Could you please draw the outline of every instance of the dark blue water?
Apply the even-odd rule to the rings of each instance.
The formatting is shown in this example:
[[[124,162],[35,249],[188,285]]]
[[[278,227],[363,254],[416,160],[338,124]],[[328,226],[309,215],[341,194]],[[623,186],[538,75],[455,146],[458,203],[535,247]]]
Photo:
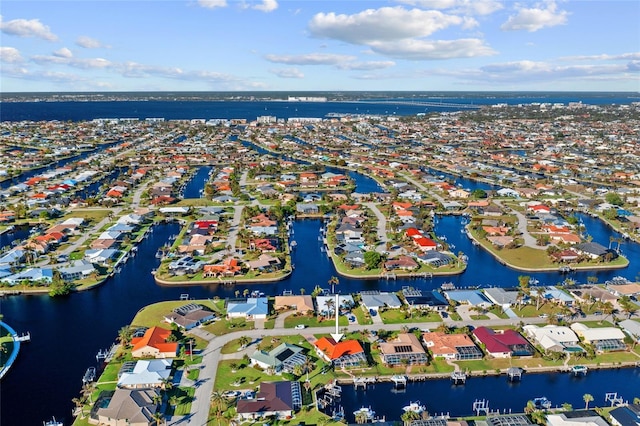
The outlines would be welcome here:
[[[29,236],[29,228],[26,226],[19,227],[15,227],[13,231],[4,233],[0,235],[0,249],[5,248],[10,248],[12,241],[19,241],[25,239]]]
[[[473,191],[477,189],[481,189],[487,191],[500,189],[500,186],[494,185],[468,178],[437,170],[430,168],[424,168],[423,170],[428,173],[435,176],[443,176],[444,180],[448,181],[454,185],[461,187],[469,191]]]
[[[123,175],[128,169],[128,167],[118,167],[103,177],[88,185],[81,190],[77,191],[75,195],[81,198],[86,199],[86,198],[98,196],[101,188],[104,184],[108,184],[112,182]]]
[[[568,373],[524,374],[521,382],[510,383],[504,375],[473,378],[468,378],[465,385],[454,385],[448,380],[437,380],[413,383],[409,383],[405,391],[396,392],[392,383],[381,383],[370,386],[365,390],[356,390],[351,386],[344,386],[340,403],[344,409],[347,421],[355,423],[353,412],[363,406],[372,408],[379,417],[385,416],[388,421],[400,420],[403,406],[408,405],[411,401],[420,400],[432,415],[448,414],[452,416],[467,416],[474,415],[473,404],[475,400],[486,399],[492,411],[498,410],[502,413],[523,412],[528,401],[541,396],[547,397],[555,407],[567,402],[577,409],[586,407],[582,396],[589,392],[595,399],[589,406],[606,406],[611,405],[605,401],[605,394],[615,392],[626,401],[632,402],[634,397],[640,397],[640,368],[589,371],[584,377],[575,377]]]
[[[25,346],[13,368],[3,380],[1,404],[3,425],[38,424],[52,415],[70,420],[71,400],[80,390],[82,376],[87,367],[95,364],[95,354],[99,349],[108,347],[115,339],[119,328],[130,323],[136,312],[145,305],[165,300],[178,300],[180,293],[188,293],[194,298],[233,297],[235,290],[256,289],[271,295],[282,294],[284,289],[298,293],[303,287],[309,295],[317,284],[327,289],[330,277],[337,275],[330,260],[320,249],[322,244],[317,238],[323,221],[317,219],[295,221],[292,238],[299,243],[291,255],[296,268],[288,279],[276,283],[221,286],[162,287],[155,284],[150,271],[157,266],[156,250],[166,242],[169,236],[178,232],[178,225],[161,225],[140,245],[139,254],[127,263],[119,274],[97,289],[58,299],[51,299],[47,296],[11,297],[0,301],[5,321],[20,333],[30,331],[33,342]],[[459,245],[471,258],[470,269],[459,277],[403,280],[354,280],[341,278],[337,290],[347,293],[363,290],[397,291],[406,284],[422,288],[434,288],[451,279],[462,287],[487,283],[500,286],[516,286],[519,272],[507,269],[482,252],[471,252],[463,243],[466,237],[459,232],[458,218],[444,217],[438,221],[438,233],[450,233],[449,241]],[[551,390],[558,386],[560,392],[567,391],[560,377],[556,379],[550,376],[547,383],[558,383],[550,387],[546,384],[535,393],[543,393],[554,400]],[[420,390],[417,394],[407,393],[406,399],[421,399],[433,410],[452,411],[447,404],[438,409]],[[484,395],[491,400],[503,396],[492,388],[487,388]],[[430,382],[429,386],[449,386],[447,380]],[[550,274],[548,282],[554,283],[559,274]],[[609,383],[609,376],[603,376],[599,386]],[[429,391],[430,398],[438,393]],[[524,383],[530,383],[528,375]],[[37,386],[28,385],[38,382]]]
[[[587,278],[595,275],[600,283],[617,276],[622,276],[634,281],[640,272],[640,244],[629,241],[623,242],[621,246],[622,253],[630,260],[629,266],[622,269],[617,269],[593,271],[579,271],[566,275],[555,272],[525,272],[512,269],[502,265],[490,254],[478,246],[474,246],[466,235],[460,232],[466,219],[460,216],[436,216],[435,234],[446,236],[448,244],[456,246],[450,250],[455,253],[462,252],[470,258],[466,271],[463,274],[446,278],[434,278],[428,281],[435,283],[450,281],[460,287],[477,286],[485,287],[496,286],[501,287],[518,286],[518,276],[527,275],[538,280],[540,285],[556,285],[569,277],[580,283],[587,283]],[[593,241],[608,247],[610,236],[621,236],[601,221],[586,215],[581,215],[589,233],[593,237]]]
[[[461,104],[488,105],[503,103],[512,105],[538,102],[567,103],[581,101],[586,104],[600,105],[607,104],[627,104],[639,100],[638,93],[618,93],[560,92],[556,93],[540,92],[535,93],[517,92],[449,92],[432,94],[420,93],[414,95],[406,93],[383,99],[377,99],[360,102],[301,102],[265,101],[161,101],[157,100],[141,101],[54,102],[3,102],[0,120],[5,121],[38,120],[66,120],[79,121],[100,118],[148,118],[162,117],[167,119],[218,118],[224,119],[241,118],[252,120],[259,116],[272,115],[279,118],[302,117],[323,117],[329,113],[354,114],[395,115],[401,116],[436,111],[452,111],[452,108],[416,105],[387,103],[391,98],[402,101],[423,101]]]
[[[200,190],[202,190],[205,184],[209,178],[209,174],[213,168],[209,166],[202,166],[204,167],[199,167],[197,171],[189,182],[185,186],[183,193],[183,198],[200,198],[201,196]]]

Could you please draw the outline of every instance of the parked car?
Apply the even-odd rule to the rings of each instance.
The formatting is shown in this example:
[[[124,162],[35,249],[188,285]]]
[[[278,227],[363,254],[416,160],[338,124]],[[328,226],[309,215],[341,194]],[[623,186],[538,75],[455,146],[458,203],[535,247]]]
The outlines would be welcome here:
[[[306,327],[307,326],[303,324],[299,324],[295,326],[295,329],[305,329]]]

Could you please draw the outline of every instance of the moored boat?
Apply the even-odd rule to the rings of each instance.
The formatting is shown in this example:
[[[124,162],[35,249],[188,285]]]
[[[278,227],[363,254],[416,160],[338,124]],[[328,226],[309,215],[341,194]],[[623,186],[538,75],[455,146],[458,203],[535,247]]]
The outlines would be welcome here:
[[[426,411],[426,406],[421,404],[420,401],[412,401],[407,405],[403,407],[403,411],[408,412],[414,412],[420,414],[425,411]]]

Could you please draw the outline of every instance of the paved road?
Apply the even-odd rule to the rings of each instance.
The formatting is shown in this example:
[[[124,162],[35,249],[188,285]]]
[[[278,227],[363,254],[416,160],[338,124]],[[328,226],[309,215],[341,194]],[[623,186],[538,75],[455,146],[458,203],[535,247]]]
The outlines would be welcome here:
[[[504,207],[500,200],[494,200],[495,203],[504,210],[516,215],[518,219],[517,227],[519,232],[522,236],[524,241],[525,246],[536,249],[541,250],[546,250],[547,246],[539,246],[535,238],[529,233],[527,228],[528,220],[525,215],[520,212],[510,208]]]
[[[372,202],[362,203],[366,206],[374,213],[377,218],[377,239],[381,242],[377,245],[376,250],[377,252],[382,253],[387,250],[387,244],[388,240],[386,230],[386,218],[378,208],[376,204]]]
[[[203,359],[200,369],[199,379],[195,388],[195,394],[190,416],[178,417],[168,420],[167,425],[193,425],[202,426],[207,425],[210,399],[216,378],[218,364],[222,358],[235,359],[254,350],[252,345],[267,336],[280,336],[302,334],[300,330],[290,328],[286,329],[276,327],[273,329],[255,330],[247,330],[230,333],[220,336],[216,336],[201,329],[194,329],[189,332],[209,342],[203,353]],[[382,330],[399,331],[405,326],[433,330],[442,323],[438,322],[425,322],[423,323],[399,324],[383,324],[363,325],[353,324],[347,327],[350,331],[361,330],[377,331]],[[468,326],[478,327],[483,326],[491,327],[509,325],[516,325],[522,320],[519,318],[507,319],[470,320],[454,321],[449,317],[443,321],[446,325],[459,327]],[[221,357],[221,349],[225,344],[241,337],[246,336],[252,340],[252,344],[241,353]],[[328,334],[335,332],[335,326],[315,327],[307,329],[303,333]],[[548,320],[538,317],[522,319],[528,324],[546,324]],[[581,321],[595,321],[603,319],[603,316],[588,316]]]

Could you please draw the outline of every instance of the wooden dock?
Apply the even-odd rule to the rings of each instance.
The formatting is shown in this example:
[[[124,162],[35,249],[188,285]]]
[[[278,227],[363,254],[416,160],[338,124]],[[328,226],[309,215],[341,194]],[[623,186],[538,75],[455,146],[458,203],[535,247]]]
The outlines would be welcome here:
[[[451,375],[451,380],[452,380],[454,384],[465,384],[467,376],[465,372],[459,371],[454,371]]]

